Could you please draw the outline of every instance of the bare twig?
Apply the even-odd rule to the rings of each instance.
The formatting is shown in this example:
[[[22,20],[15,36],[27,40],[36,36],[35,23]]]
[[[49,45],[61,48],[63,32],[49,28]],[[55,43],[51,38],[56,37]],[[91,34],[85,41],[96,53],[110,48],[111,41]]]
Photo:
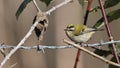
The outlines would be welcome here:
[[[18,50],[20,46],[24,44],[24,43],[27,39],[32,33],[32,32],[37,24],[38,24],[38,21],[36,21],[32,26],[31,28],[25,36],[18,44],[15,48],[10,51],[9,53],[4,59],[1,63],[0,66],[0,68],[2,68],[2,67],[9,58]]]
[[[81,50],[79,49],[78,49],[75,61],[74,66],[74,68],[77,68],[78,62],[81,54]]]
[[[33,2],[35,6],[39,12],[42,12],[38,6],[35,0],[33,0]]]
[[[82,24],[87,25],[87,23],[89,12],[91,8],[91,3],[92,5],[93,0],[87,0],[88,2],[86,12],[84,18],[84,23]],[[74,68],[77,68],[78,63],[80,56],[81,51],[82,50],[78,49],[75,61],[74,66]],[[82,43],[79,44],[82,46]]]
[[[16,63],[12,64],[9,68],[16,68],[14,67],[18,64]]]
[[[31,27],[27,34],[25,36],[18,44],[15,48],[10,51],[8,55],[4,58],[0,65],[0,68],[2,68],[2,67],[11,56],[21,47],[28,38],[32,33],[32,32],[37,24],[38,24],[38,21],[36,21]],[[62,4],[57,5],[54,9],[53,7],[51,11],[51,8],[50,11],[46,12],[46,14],[49,14],[55,10],[55,9],[60,7],[66,4],[70,1],[72,0],[64,0],[66,1],[62,2]],[[36,5],[37,9],[39,10],[37,11],[40,11],[39,7],[37,7],[37,5],[38,4],[35,4],[36,3],[35,0],[33,0],[34,2],[35,6]]]
[[[62,7],[62,6],[67,4],[73,0],[65,0],[65,1],[55,6],[46,12],[46,14],[50,15],[50,13],[54,11],[58,8]]]
[[[103,6],[102,0],[98,0],[100,5],[101,10],[104,20],[104,21],[106,28],[109,38],[110,41],[114,40],[113,39],[112,33],[110,28],[108,20],[106,14],[105,10]],[[114,43],[110,45],[112,45],[114,55],[118,64],[120,64],[120,62],[116,48]]]
[[[85,16],[84,17],[84,23],[82,24],[86,25],[87,23],[89,13],[91,9],[91,7],[93,0],[87,0],[88,2],[88,3]]]
[[[65,43],[72,45],[77,48],[93,56],[109,64],[120,67],[120,65],[111,61],[108,60],[92,52],[82,47],[81,47],[78,45],[74,43],[67,40],[64,40]]]

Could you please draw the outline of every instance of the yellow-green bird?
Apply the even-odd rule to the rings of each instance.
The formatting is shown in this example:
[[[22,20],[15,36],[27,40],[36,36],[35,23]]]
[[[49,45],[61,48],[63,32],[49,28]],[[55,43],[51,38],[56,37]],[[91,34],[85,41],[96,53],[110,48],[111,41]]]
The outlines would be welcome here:
[[[92,36],[95,32],[96,31],[98,31],[98,29],[88,27],[82,24],[70,24],[66,27],[65,32],[67,36],[68,36],[70,40],[74,41],[76,43],[84,43],[88,41]]]

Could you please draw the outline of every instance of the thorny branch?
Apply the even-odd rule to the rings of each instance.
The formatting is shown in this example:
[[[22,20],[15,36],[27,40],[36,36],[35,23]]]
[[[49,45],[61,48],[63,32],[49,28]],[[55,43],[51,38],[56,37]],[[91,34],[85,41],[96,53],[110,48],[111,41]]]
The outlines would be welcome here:
[[[85,48],[78,45],[74,43],[67,40],[64,40],[65,43],[72,45],[77,48],[89,54],[90,55],[91,55],[107,63],[115,66],[120,67],[120,65],[114,62],[108,60],[92,52],[86,49]]]
[[[7,61],[19,48],[20,47],[24,44],[24,43],[29,37],[32,33],[32,32],[38,23],[39,22],[35,22],[31,27],[27,34],[25,36],[18,44],[15,48],[10,51],[8,55],[4,58],[0,65],[0,68],[4,67],[3,66]],[[59,8],[66,4],[70,2],[72,0],[65,0],[65,1],[60,4],[59,4],[55,7],[47,11],[46,14],[49,14],[58,8]],[[34,0],[34,1],[35,1],[36,0]],[[50,10],[51,10],[51,11],[50,12]]]

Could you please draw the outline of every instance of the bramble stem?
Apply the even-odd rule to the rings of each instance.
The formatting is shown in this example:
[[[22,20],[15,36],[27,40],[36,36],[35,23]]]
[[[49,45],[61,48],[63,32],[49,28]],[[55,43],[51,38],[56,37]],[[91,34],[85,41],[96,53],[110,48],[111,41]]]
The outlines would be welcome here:
[[[98,0],[100,5],[101,11],[104,18],[104,21],[106,28],[109,38],[110,41],[114,40],[113,39],[112,33],[109,25],[108,19],[107,19],[105,10],[102,3],[102,0]],[[119,58],[116,50],[115,45],[114,43],[110,44],[112,45],[114,55],[116,59],[118,64],[120,64]]]

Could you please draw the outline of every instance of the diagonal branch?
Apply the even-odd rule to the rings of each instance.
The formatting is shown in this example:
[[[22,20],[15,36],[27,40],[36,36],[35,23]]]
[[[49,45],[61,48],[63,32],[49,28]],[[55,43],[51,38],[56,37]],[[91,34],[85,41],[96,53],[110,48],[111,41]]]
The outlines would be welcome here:
[[[110,41],[114,40],[113,39],[112,33],[110,28],[108,20],[106,14],[102,1],[103,0],[98,0],[100,5],[101,10],[104,20],[105,25],[109,38]],[[116,48],[114,43],[110,45],[112,45],[114,55],[118,64],[120,64],[120,62]]]
[[[78,45],[74,43],[67,40],[64,40],[65,43],[72,45],[77,48],[89,54],[90,55],[91,55],[101,60],[102,61],[115,66],[120,67],[120,65],[111,61],[108,60],[92,52],[82,47],[81,47]]]
[[[73,0],[65,0],[65,1],[55,6],[46,12],[46,14],[50,15],[50,13],[56,10],[56,9],[61,7],[67,4]]]
[[[0,66],[0,68],[2,68],[2,67],[11,56],[20,48],[20,46],[24,44],[24,43],[27,39],[32,33],[32,32],[37,24],[38,24],[38,21],[36,21],[32,26],[31,28],[25,36],[18,44],[15,48],[10,51],[9,53],[4,59],[1,63]]]
[[[0,68],[4,67],[3,66],[12,55],[20,48],[29,37],[32,33],[32,32],[37,24],[38,24],[38,21],[36,21],[31,27],[27,34],[25,36],[18,44],[15,48],[10,51],[8,55],[4,58],[0,65]],[[66,1],[62,2],[62,4],[57,5],[56,8],[58,8],[70,2],[72,0],[64,0]],[[56,9],[53,10],[45,13],[48,14],[49,14],[55,10]],[[38,10],[40,11],[41,10],[37,7]],[[35,0],[33,0],[34,2],[35,3],[36,3]],[[37,6],[37,4],[35,5]],[[51,9],[50,8],[50,10],[51,10]]]
[[[35,0],[33,0],[33,2],[35,6],[39,12],[42,12],[38,6]]]

